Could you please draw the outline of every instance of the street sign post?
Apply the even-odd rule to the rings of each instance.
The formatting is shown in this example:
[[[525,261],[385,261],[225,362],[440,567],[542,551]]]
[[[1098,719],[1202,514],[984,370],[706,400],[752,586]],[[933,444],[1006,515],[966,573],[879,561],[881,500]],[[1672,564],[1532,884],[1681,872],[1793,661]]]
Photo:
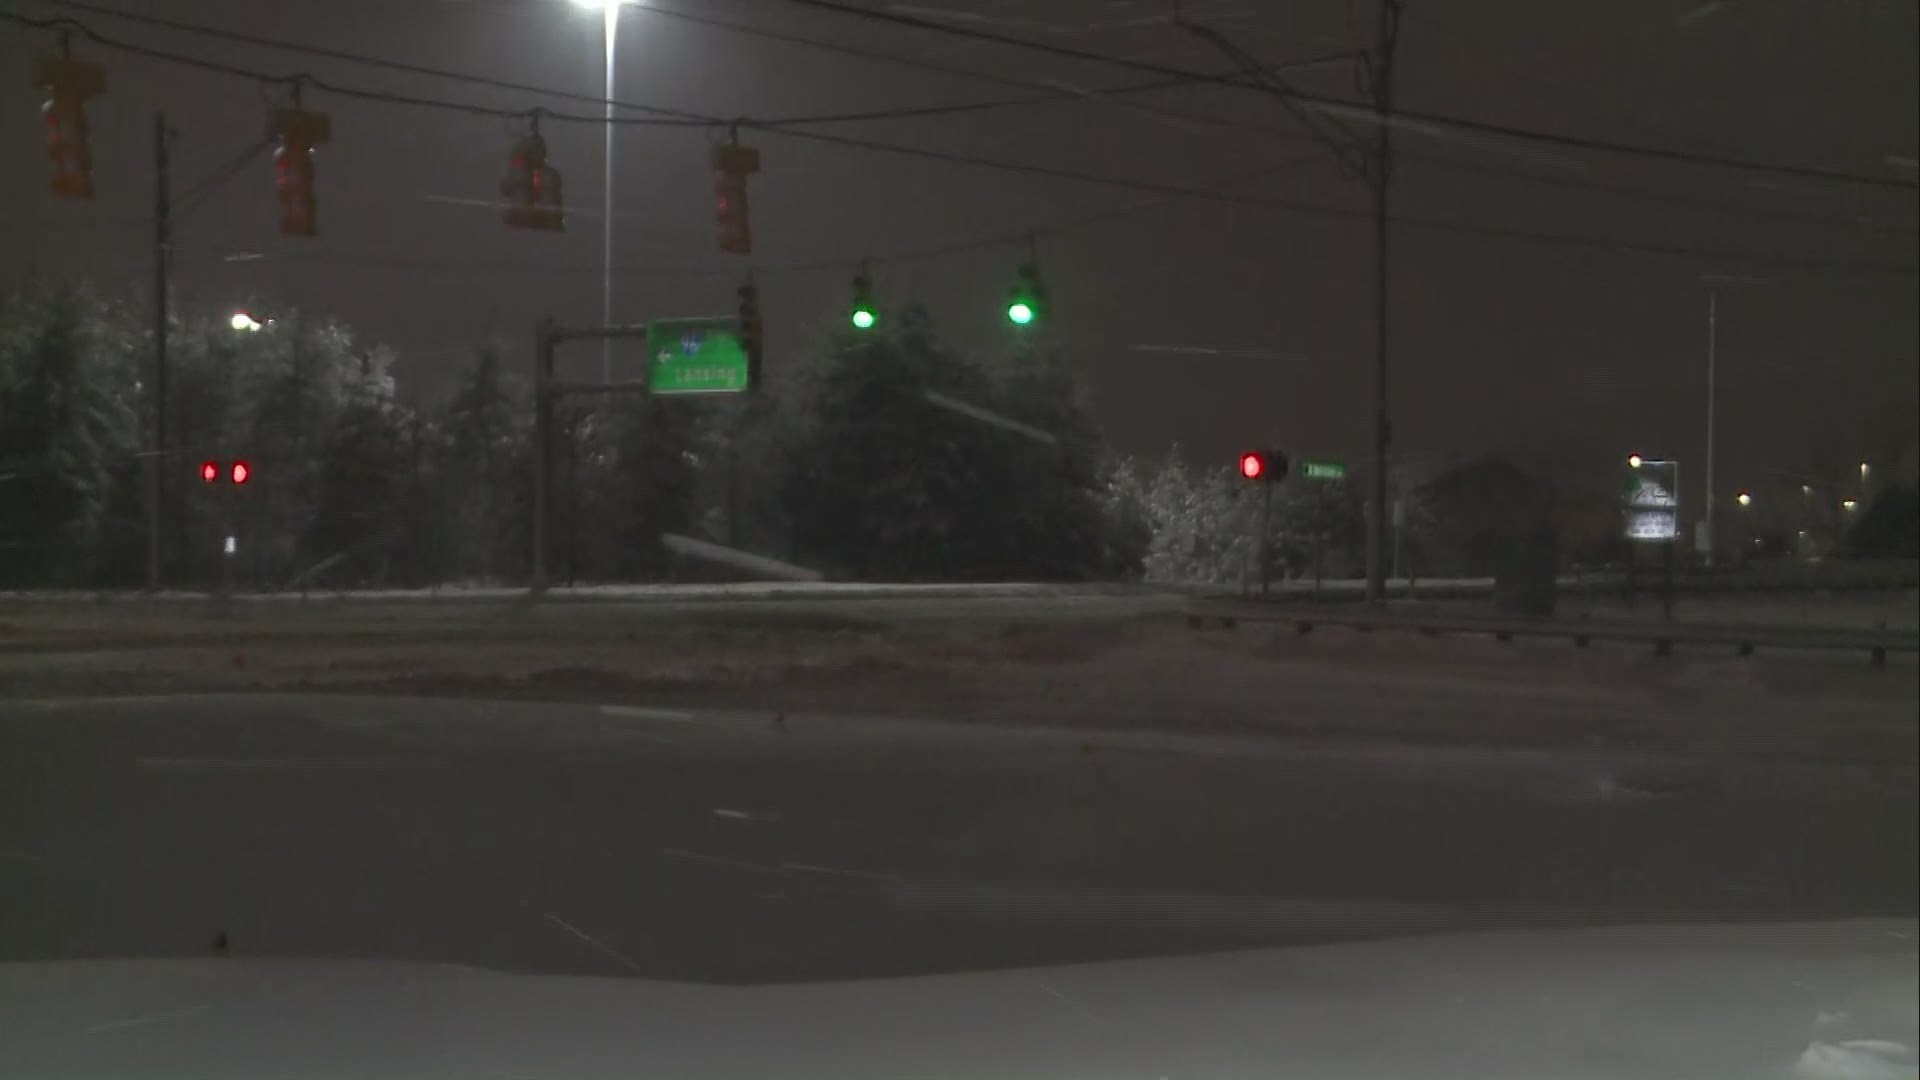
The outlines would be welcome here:
[[[1346,475],[1346,467],[1343,462],[1331,461],[1316,461],[1308,460],[1301,463],[1300,475],[1309,480],[1343,480]]]
[[[745,392],[749,384],[748,354],[742,342],[738,320],[727,316],[653,321],[647,325],[648,386],[651,393],[665,395]]]

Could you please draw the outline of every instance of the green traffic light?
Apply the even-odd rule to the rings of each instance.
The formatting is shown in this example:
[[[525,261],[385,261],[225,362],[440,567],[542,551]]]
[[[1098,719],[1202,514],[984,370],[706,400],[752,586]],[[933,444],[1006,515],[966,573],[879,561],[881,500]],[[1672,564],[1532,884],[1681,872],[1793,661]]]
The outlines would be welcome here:
[[[861,330],[871,329],[876,323],[876,315],[871,309],[864,307],[857,307],[851,312],[850,321],[854,327]]]
[[[1016,325],[1024,326],[1030,324],[1035,316],[1035,311],[1031,304],[1023,300],[1017,300],[1009,304],[1006,312],[1009,320]]]

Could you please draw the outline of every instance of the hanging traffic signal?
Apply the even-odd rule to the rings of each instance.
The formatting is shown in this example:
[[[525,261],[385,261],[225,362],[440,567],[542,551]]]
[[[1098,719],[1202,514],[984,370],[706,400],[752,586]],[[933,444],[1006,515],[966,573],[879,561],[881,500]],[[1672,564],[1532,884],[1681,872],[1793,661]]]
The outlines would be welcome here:
[[[739,288],[739,308],[740,342],[747,357],[748,371],[747,385],[749,390],[757,390],[761,383],[763,347],[763,332],[756,285],[750,279]]]
[[[1036,265],[1030,262],[1020,266],[1014,286],[1010,290],[1005,311],[1007,319],[1017,327],[1028,327],[1046,312],[1046,292]]]
[[[280,140],[275,152],[276,190],[281,207],[280,232],[284,235],[317,236],[317,206],[315,190],[314,146],[331,141],[330,116],[301,109],[296,87],[293,107],[275,110],[271,128]]]
[[[1238,467],[1240,476],[1247,481],[1259,483],[1272,483],[1283,479],[1287,473],[1289,464],[1286,454],[1275,450],[1254,450],[1240,453]]]
[[[250,465],[242,460],[236,460],[232,465],[230,471],[231,482],[237,486],[244,485],[251,479],[252,473]]]
[[[852,282],[853,297],[849,310],[849,321],[855,329],[863,331],[872,329],[877,323],[877,311],[872,298],[872,289],[870,279],[863,271]]]
[[[734,254],[748,254],[751,250],[751,236],[747,190],[747,177],[759,170],[760,161],[758,148],[741,146],[735,141],[713,147],[712,162],[715,174],[716,219],[719,227],[718,246],[722,251]]]
[[[203,461],[199,467],[200,477],[204,483],[211,484],[218,480],[220,473],[219,463],[212,461]]]
[[[538,119],[536,114],[533,130],[516,141],[510,156],[507,176],[501,181],[500,189],[510,202],[503,212],[503,221],[510,227],[555,231],[564,231],[564,210],[562,198],[562,180],[559,171],[548,164],[546,144],[538,129]]]
[[[50,168],[49,191],[60,197],[91,198],[94,194],[89,126],[84,103],[105,90],[104,69],[98,65],[72,59],[67,44],[63,39],[60,54],[43,53],[35,58],[34,79],[45,95],[42,110],[45,146]]]

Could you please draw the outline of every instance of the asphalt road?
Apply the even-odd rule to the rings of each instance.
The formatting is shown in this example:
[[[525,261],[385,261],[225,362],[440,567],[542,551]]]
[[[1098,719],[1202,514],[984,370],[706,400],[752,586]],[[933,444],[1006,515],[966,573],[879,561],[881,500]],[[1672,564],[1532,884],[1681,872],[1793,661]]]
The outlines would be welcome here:
[[[262,697],[0,704],[0,960],[207,954],[221,933],[234,955],[438,960],[525,971],[757,982],[1000,967],[1491,926],[1852,916],[1910,916],[1920,902],[1915,762],[1618,752],[1520,752],[1138,734],[975,729],[868,719],[372,698]]]

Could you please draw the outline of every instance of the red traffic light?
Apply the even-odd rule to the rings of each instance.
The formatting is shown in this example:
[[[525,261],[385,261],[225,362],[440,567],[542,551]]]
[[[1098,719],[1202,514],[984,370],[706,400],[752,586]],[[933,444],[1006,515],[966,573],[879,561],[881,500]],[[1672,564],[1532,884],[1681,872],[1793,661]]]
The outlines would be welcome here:
[[[214,483],[218,478],[220,472],[218,463],[211,461],[203,461],[199,468],[200,478],[206,483]]]
[[[1250,452],[1241,454],[1239,466],[1241,475],[1245,478],[1251,480],[1259,479],[1266,470],[1266,463],[1262,455]]]
[[[230,474],[232,483],[236,485],[242,485],[248,482],[251,476],[251,470],[249,464],[243,461],[236,461],[232,464]]]

